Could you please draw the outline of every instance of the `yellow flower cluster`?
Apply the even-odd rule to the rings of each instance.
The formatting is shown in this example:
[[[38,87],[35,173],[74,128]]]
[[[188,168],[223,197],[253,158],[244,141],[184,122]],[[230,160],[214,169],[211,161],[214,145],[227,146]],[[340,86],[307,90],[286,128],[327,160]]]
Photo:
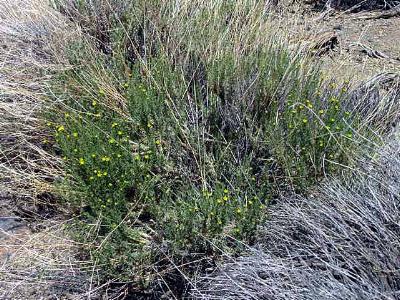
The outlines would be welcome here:
[[[109,162],[111,159],[112,158],[108,156],[104,156],[100,159],[104,162]]]
[[[101,178],[99,177],[107,176],[108,174],[108,172],[107,171],[95,170],[94,169],[94,173],[98,176],[97,177]]]

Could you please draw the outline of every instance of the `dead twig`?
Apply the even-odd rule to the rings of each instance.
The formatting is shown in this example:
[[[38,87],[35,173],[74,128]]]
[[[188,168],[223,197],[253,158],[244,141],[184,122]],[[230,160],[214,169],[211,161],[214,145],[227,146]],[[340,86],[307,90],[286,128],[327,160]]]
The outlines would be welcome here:
[[[371,12],[367,14],[364,14],[355,18],[356,19],[370,20],[375,19],[388,19],[394,17],[400,16],[400,5],[397,5],[389,10],[381,12]]]
[[[357,46],[361,48],[361,52],[366,53],[369,57],[381,59],[389,59],[390,57],[384,53],[380,51],[375,50],[368,46],[364,44],[360,43],[353,43],[349,45],[352,46]]]

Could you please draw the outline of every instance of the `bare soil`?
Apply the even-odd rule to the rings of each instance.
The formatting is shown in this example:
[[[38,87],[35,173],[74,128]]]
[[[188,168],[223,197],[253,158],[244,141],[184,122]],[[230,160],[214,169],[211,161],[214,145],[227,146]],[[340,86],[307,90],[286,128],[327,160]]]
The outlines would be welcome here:
[[[282,21],[289,28],[282,28],[289,31],[291,40],[302,43],[307,47],[312,48],[316,40],[326,37],[335,37],[336,41],[332,48],[315,57],[320,61],[327,77],[338,79],[349,79],[355,83],[369,78],[377,74],[385,72],[400,72],[400,14],[392,17],[378,17],[388,11],[363,11],[355,13],[348,11],[326,11],[316,10],[312,5],[302,5],[296,9],[292,9],[288,15],[283,15],[286,20]]]

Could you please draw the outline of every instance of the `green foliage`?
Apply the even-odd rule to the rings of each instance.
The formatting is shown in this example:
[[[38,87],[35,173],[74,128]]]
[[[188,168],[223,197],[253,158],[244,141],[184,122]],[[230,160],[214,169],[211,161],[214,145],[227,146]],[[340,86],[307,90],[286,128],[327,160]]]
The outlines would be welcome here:
[[[75,198],[69,193],[66,200],[81,208],[82,216],[88,220],[100,219],[101,225],[97,232],[104,238],[110,236],[104,244],[99,237],[92,241],[92,235],[86,236],[86,230],[77,235],[94,245],[101,245],[101,252],[95,250],[93,255],[104,264],[112,257],[112,264],[103,270],[114,276],[125,276],[132,273],[132,268],[137,266],[136,258],[125,251],[137,253],[139,258],[148,257],[152,251],[143,249],[125,236],[135,228],[137,234],[147,234],[145,229],[139,229],[142,219],[153,220],[152,229],[154,240],[160,236],[171,245],[171,251],[189,250],[204,251],[211,248],[209,241],[213,240],[223,248],[225,234],[251,241],[258,224],[263,220],[266,195],[265,188],[258,189],[251,168],[245,166],[223,172],[224,166],[235,164],[224,159],[233,159],[229,153],[229,141],[218,141],[226,145],[212,145],[216,157],[209,165],[222,164],[215,169],[223,174],[204,173],[204,178],[195,178],[207,164],[199,165],[193,155],[199,155],[184,148],[198,147],[204,152],[207,146],[204,140],[198,141],[198,132],[191,131],[189,137],[187,129],[190,120],[182,116],[188,107],[180,99],[185,84],[179,85],[180,78],[174,70],[161,59],[155,59],[154,64],[148,63],[156,77],[150,79],[133,70],[120,86],[120,91],[126,100],[126,109],[129,114],[124,117],[104,105],[110,95],[88,79],[85,83],[92,89],[89,93],[82,89],[74,89],[71,83],[83,84],[78,79],[86,76],[85,71],[79,70],[66,73],[64,78],[57,81],[57,87],[62,82],[75,93],[67,94],[62,106],[55,108],[48,124],[51,129],[69,175],[68,180],[75,191]],[[169,93],[161,92],[153,85],[154,81]],[[176,111],[170,110],[170,105],[174,105]],[[223,176],[230,174],[229,181]],[[116,272],[122,268],[127,272]],[[127,263],[133,267],[128,269]]]
[[[51,112],[49,125],[54,134],[57,149],[65,160],[67,193],[66,201],[82,213],[80,221],[84,230],[76,232],[77,236],[92,246],[88,250],[109,276],[130,279],[136,274],[146,274],[145,266],[156,261],[162,248],[173,256],[191,256],[183,253],[220,253],[221,249],[234,252],[240,249],[231,237],[251,243],[258,227],[265,218],[265,207],[281,186],[304,192],[327,173],[337,171],[339,165],[349,163],[348,154],[357,144],[354,138],[358,115],[348,109],[347,87],[323,82],[318,68],[310,67],[305,59],[288,50],[275,36],[264,43],[257,44],[257,33],[251,32],[247,41],[250,45],[246,48],[234,39],[234,33],[230,31],[234,22],[225,22],[231,9],[224,6],[216,10],[216,18],[208,7],[182,25],[190,29],[190,36],[177,29],[162,27],[168,37],[161,38],[156,26],[167,26],[166,17],[157,15],[155,6],[141,4],[131,8],[131,13],[120,18],[121,24],[110,21],[109,52],[105,51],[104,44],[91,47],[81,42],[71,47],[71,63],[76,67],[64,73],[54,83],[52,91],[60,100]],[[222,46],[212,55],[204,49],[220,42]],[[143,13],[144,21],[133,17],[134,13]],[[86,224],[97,223],[96,229],[86,229]],[[143,33],[127,37],[124,33],[138,31]],[[200,26],[211,20],[215,26]],[[172,42],[173,38],[180,41],[179,48]]]
[[[346,110],[343,104],[349,96],[346,93],[348,87],[344,86],[337,90],[335,84],[331,83],[329,87],[325,87],[322,95],[321,88],[309,91],[309,93],[299,97],[289,94],[286,108],[281,113],[280,129],[276,132],[284,138],[285,143],[283,148],[278,148],[277,154],[284,165],[285,172],[297,186],[304,188],[315,182],[326,174],[335,172],[338,168],[337,163],[344,164],[350,163],[348,155],[357,144],[353,137],[353,128],[357,128],[357,119],[355,114]]]

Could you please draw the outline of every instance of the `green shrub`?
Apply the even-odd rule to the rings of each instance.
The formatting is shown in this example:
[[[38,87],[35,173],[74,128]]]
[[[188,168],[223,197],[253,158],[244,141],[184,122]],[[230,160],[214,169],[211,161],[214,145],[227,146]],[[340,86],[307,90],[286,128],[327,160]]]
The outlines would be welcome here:
[[[324,82],[318,69],[310,66],[305,58],[288,49],[286,44],[273,35],[263,39],[253,25],[265,26],[267,16],[255,14],[258,5],[249,0],[249,6],[227,8],[223,5],[190,7],[196,14],[182,10],[175,14],[165,2],[160,9],[152,4],[135,4],[117,21],[108,20],[110,53],[94,44],[79,42],[70,49],[72,69],[63,73],[50,89],[58,98],[49,118],[57,149],[64,158],[68,175],[64,183],[65,201],[79,211],[82,228],[76,235],[84,239],[94,259],[101,264],[106,275],[130,280],[138,274],[141,281],[155,271],[150,266],[165,254],[191,262],[191,252],[209,254],[240,251],[239,241],[252,242],[258,225],[266,218],[265,207],[282,187],[304,192],[327,173],[337,171],[338,166],[350,163],[351,153],[356,146],[357,114],[349,109],[348,87]],[[254,30],[247,32],[238,25],[246,21],[246,14],[253,16],[245,22]],[[179,19],[181,27],[174,27]]]

